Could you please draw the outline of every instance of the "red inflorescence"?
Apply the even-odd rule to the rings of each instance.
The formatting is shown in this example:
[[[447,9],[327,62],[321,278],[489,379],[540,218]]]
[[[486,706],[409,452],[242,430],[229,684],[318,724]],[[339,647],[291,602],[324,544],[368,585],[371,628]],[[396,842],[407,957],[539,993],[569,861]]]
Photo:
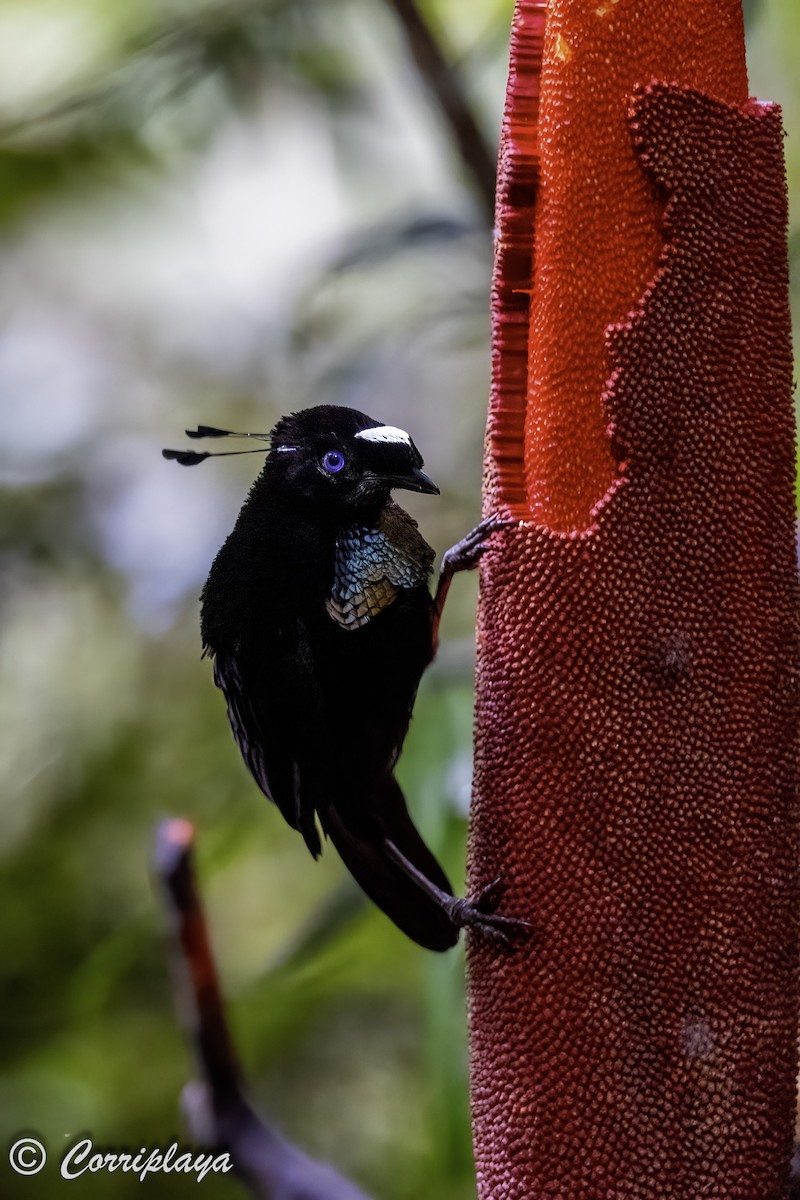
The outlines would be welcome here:
[[[586,527],[591,509],[613,479],[614,465],[605,437],[600,399],[609,369],[602,336],[606,326],[624,317],[651,278],[660,250],[656,205],[632,153],[624,116],[632,86],[655,77],[675,80],[732,103],[745,103],[748,94],[740,0],[549,0],[541,76],[531,73],[530,64],[512,53],[510,84],[519,95],[534,77],[539,109],[536,128],[526,133],[537,145],[539,180],[535,230],[535,288],[531,316],[524,458],[529,516],[560,531]],[[517,23],[541,37],[542,7],[526,0],[519,8]],[[506,124],[515,132],[529,116],[510,92]]]
[[[565,534],[529,520],[502,535],[482,566],[475,794],[471,848],[472,891],[502,875],[509,885],[506,911],[534,922],[534,938],[511,956],[476,938],[470,946],[470,1003],[476,1152],[480,1200],[777,1200],[785,1195],[793,1122],[798,993],[798,814],[796,765],[799,658],[794,538],[792,380],[786,249],[786,200],[779,110],[752,102],[730,105],[678,84],[650,83],[629,93],[629,151],[650,188],[664,250],[632,314],[606,329],[605,447],[616,477],[582,532]],[[518,439],[524,413],[517,402],[506,425],[495,391],[488,446],[487,505],[521,513],[523,456],[501,440],[505,429]],[[537,280],[544,269],[537,240]]]
[[[538,127],[540,71],[547,5],[546,0],[527,0],[517,7],[512,27],[507,101],[501,133],[497,183],[495,249],[492,297],[492,394],[487,433],[487,483],[489,490],[515,511],[527,516],[525,482],[521,467],[528,372],[529,314],[533,272],[533,229],[538,180]]]

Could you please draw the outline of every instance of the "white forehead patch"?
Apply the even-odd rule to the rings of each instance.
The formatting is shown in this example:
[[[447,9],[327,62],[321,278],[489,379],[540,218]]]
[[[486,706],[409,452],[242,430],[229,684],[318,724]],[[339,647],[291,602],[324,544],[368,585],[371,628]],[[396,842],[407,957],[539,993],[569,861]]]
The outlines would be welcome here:
[[[389,443],[411,445],[411,440],[407,432],[396,427],[384,425],[360,431],[355,436],[360,439],[380,443]]]
[[[286,445],[280,445],[275,448],[278,453],[293,453],[298,450],[298,446]]]

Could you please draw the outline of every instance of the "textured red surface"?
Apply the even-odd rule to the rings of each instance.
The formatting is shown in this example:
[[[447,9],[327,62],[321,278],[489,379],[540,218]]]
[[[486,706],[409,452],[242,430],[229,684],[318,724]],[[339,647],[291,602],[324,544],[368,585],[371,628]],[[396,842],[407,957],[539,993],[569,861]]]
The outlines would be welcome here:
[[[493,280],[492,394],[487,433],[487,491],[523,517],[529,515],[522,464],[528,369],[529,313],[533,273],[533,236],[539,172],[538,151],[538,127],[540,71],[547,3],[528,0],[518,4],[512,27],[507,101],[501,133],[497,184],[494,275]]]
[[[632,315],[609,332],[595,401],[600,417],[566,387],[568,470],[556,471],[529,413],[527,439],[532,501],[546,494],[556,525],[566,527],[577,477],[616,479],[581,533],[564,534],[530,520],[506,534],[482,565],[475,793],[471,847],[471,887],[476,890],[501,874],[510,884],[506,910],[535,922],[536,938],[512,957],[476,940],[470,945],[470,1006],[476,1151],[480,1200],[775,1200],[784,1195],[792,1133],[798,996],[797,607],[793,527],[793,439],[782,135],[778,110],[753,103],[725,104],[676,85],[655,84],[632,100],[627,152],[644,182],[663,255]],[[516,319],[500,280],[495,287],[495,384],[488,442],[487,507],[527,514],[519,435],[525,413]],[[524,220],[507,249],[508,214],[500,206],[500,247],[517,266],[525,252]],[[513,167],[506,144],[500,197],[514,196]],[[525,178],[535,170],[535,129],[526,129]],[[547,267],[536,231],[537,290]],[[540,5],[522,4],[516,39],[527,11],[541,24]],[[510,103],[521,90],[519,58],[512,70]]]
[[[655,77],[674,80],[730,102],[743,103],[748,94],[740,0],[550,0],[542,73],[539,125],[541,190],[536,213],[536,296],[531,325],[526,454],[529,497],[534,518],[561,530],[586,527],[590,510],[613,480],[614,466],[606,441],[600,399],[608,371],[602,331],[631,308],[652,276],[661,247],[652,193],[630,150],[625,114],[632,85]]]

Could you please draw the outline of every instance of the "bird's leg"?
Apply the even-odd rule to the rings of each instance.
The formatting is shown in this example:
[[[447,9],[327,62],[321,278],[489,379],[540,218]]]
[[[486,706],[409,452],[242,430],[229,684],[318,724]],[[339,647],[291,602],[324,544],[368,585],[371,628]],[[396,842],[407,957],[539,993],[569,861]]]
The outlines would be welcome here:
[[[530,923],[517,918],[500,916],[496,911],[505,890],[503,883],[499,878],[482,890],[475,901],[458,898],[444,891],[431,881],[407,859],[390,839],[384,839],[384,847],[391,860],[427,895],[443,910],[457,928],[471,928],[507,947],[511,946],[514,940],[528,936],[532,927]]]
[[[439,625],[447,596],[453,577],[457,572],[474,569],[482,556],[488,548],[488,541],[493,533],[517,524],[516,520],[494,514],[482,520],[463,538],[444,554],[433,604],[433,651],[435,656],[439,640]]]

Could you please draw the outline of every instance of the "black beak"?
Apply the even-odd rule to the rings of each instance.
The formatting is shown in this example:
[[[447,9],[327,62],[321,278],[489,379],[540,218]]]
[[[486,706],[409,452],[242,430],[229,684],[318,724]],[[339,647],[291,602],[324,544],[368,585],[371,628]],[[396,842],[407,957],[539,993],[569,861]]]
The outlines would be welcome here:
[[[427,494],[438,495],[440,491],[431,478],[420,469],[416,468],[407,475],[391,477],[390,481],[392,488],[398,488]]]

